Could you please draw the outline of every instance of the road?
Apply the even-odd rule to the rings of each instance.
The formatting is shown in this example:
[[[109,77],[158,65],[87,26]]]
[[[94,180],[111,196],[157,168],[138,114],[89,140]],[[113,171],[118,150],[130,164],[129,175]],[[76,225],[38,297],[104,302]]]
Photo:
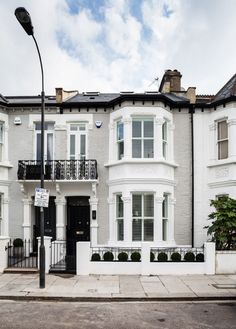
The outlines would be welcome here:
[[[161,303],[153,302],[119,303],[115,302],[109,303],[48,302],[36,302],[6,301],[0,300],[0,328],[3,329],[60,329],[64,328],[97,329],[160,329],[205,329],[209,328],[220,329],[236,329],[236,303],[230,302],[208,303]]]

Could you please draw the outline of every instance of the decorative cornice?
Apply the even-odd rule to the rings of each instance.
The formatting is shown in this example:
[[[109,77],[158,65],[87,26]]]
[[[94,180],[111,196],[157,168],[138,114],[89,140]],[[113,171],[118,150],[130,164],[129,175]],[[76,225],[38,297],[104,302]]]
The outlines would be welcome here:
[[[3,198],[3,203],[5,204],[9,204],[9,199],[7,198]]]
[[[176,203],[176,199],[174,198],[169,198],[169,204],[171,205],[175,205]]]
[[[165,121],[165,119],[163,118],[155,118],[155,124],[158,125],[163,125]]]
[[[23,199],[22,200],[23,204],[26,205],[32,205],[33,203],[34,202],[30,199],[27,198]]]
[[[212,123],[214,124],[209,125],[209,130],[212,131],[216,130],[216,126],[217,127],[216,123]]]
[[[210,188],[214,188],[223,187],[234,186],[235,188],[236,184],[236,180],[228,180],[226,181],[214,182],[208,183],[208,185]]]
[[[157,184],[171,186],[176,186],[176,182],[174,180],[170,180],[162,178],[125,178],[121,178],[119,179],[110,180],[106,183],[110,186],[126,184]]]
[[[156,202],[154,203],[162,204],[164,200],[164,197],[160,196],[156,196],[154,200]]]
[[[67,130],[67,126],[62,124],[61,125],[59,124],[55,124],[54,129],[56,131],[60,131],[61,130],[66,131]]]
[[[123,120],[122,120],[125,125],[128,125],[132,123],[132,118],[130,117],[124,117]]]
[[[131,203],[131,199],[132,200],[131,196],[122,196],[121,198],[124,204],[125,203]]]
[[[108,205],[109,204],[115,204],[115,198],[113,197],[109,198],[107,198]]]
[[[236,119],[229,119],[228,121],[227,119],[228,126],[235,125],[236,125]]]

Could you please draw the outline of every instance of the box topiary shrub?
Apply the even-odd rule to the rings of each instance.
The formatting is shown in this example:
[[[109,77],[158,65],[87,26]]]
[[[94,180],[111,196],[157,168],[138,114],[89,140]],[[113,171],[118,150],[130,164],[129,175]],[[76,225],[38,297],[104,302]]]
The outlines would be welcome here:
[[[204,262],[204,254],[202,253],[198,253],[196,256],[196,261],[199,262]]]
[[[104,253],[103,258],[104,261],[113,261],[114,260],[114,256],[112,252],[108,251]]]
[[[187,262],[194,262],[195,260],[195,256],[193,252],[187,252],[184,256],[184,260]]]
[[[171,259],[173,262],[180,262],[181,260],[181,254],[177,252],[174,252],[173,254],[172,252]]]
[[[139,262],[141,258],[141,256],[139,252],[133,252],[131,255],[131,260],[134,262]]]
[[[14,238],[13,245],[15,247],[23,247],[23,240],[20,238],[16,238],[15,240]]]
[[[100,254],[98,253],[94,253],[93,255],[92,253],[91,261],[100,261],[101,259]]]
[[[155,258],[155,256],[153,252],[150,252],[150,262],[154,262]]]
[[[121,262],[126,262],[128,259],[128,254],[125,252],[120,252],[118,255],[118,260]]]
[[[159,253],[157,258],[159,262],[167,262],[168,258],[167,254],[165,252],[161,252]]]

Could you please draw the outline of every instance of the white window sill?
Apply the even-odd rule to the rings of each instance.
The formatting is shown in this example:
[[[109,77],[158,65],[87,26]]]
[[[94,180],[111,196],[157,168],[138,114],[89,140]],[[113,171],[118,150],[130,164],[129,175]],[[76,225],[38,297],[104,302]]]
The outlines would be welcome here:
[[[177,168],[179,165],[174,162],[162,159],[146,158],[148,159],[142,158],[138,158],[140,159],[124,159],[111,162],[104,164],[105,167],[110,167],[117,166],[125,164],[163,164],[172,167]]]
[[[208,168],[220,166],[232,164],[236,164],[236,157],[230,157],[230,158],[218,160],[219,159],[215,160],[211,160],[211,161],[207,166]]]
[[[9,164],[11,163],[7,161],[0,161],[0,167],[13,168],[13,165]]]

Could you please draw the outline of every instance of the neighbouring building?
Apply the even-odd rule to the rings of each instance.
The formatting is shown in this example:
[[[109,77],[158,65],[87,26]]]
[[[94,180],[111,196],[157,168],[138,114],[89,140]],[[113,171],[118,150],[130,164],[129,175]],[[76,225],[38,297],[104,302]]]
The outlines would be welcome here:
[[[215,95],[197,95],[194,86],[184,90],[181,85],[181,74],[176,70],[167,70],[162,79],[159,90],[140,93],[128,92],[112,93],[65,91],[61,88],[56,88],[56,96],[46,96],[45,125],[45,188],[50,190],[49,208],[45,208],[45,235],[51,236],[54,241],[91,241],[91,246],[120,246],[139,247],[144,240],[155,246],[201,246],[207,239],[205,227],[210,209],[209,200],[225,194],[236,199],[236,75]],[[32,239],[35,243],[40,231],[39,208],[34,207],[35,188],[40,186],[40,150],[41,125],[40,121],[41,105],[40,96],[1,96],[0,102],[0,235],[15,238]]]

